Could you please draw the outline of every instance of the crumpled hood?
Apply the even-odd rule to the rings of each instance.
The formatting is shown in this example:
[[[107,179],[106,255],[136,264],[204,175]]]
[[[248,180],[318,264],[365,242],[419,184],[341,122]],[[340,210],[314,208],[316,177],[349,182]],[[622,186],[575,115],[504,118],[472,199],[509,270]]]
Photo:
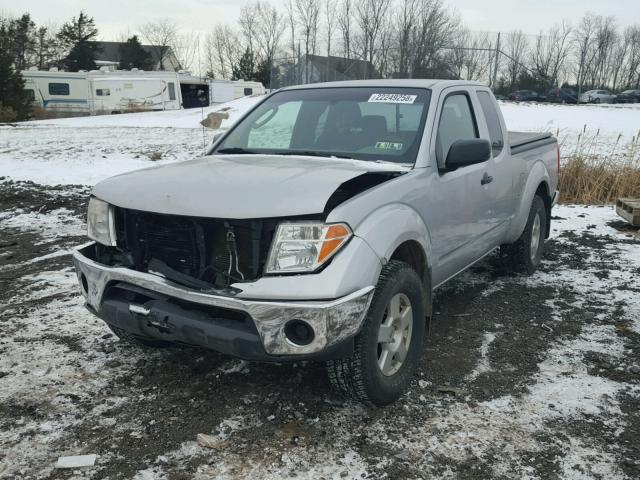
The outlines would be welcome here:
[[[309,157],[261,155],[206,156],[195,160],[148,168],[115,176],[96,184],[93,192],[96,197],[119,207],[158,213],[189,216],[238,219],[296,216],[322,213],[329,197],[342,183],[368,172],[384,172],[409,171],[408,167],[387,163]]]

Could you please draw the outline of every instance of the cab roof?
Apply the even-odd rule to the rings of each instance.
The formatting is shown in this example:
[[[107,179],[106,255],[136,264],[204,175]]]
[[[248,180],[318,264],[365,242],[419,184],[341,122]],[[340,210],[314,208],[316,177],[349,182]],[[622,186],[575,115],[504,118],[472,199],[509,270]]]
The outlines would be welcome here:
[[[463,80],[422,79],[376,79],[372,80],[356,80],[316,83],[285,87],[281,90],[309,89],[312,88],[329,88],[352,87],[386,87],[423,88],[432,89],[436,88],[441,89],[458,86],[477,86],[486,87],[486,85],[478,82]]]

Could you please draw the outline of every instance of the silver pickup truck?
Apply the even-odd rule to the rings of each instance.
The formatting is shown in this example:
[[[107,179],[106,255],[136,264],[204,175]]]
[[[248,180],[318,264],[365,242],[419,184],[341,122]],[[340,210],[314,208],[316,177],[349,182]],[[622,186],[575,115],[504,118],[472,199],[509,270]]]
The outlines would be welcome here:
[[[559,159],[557,140],[548,134],[507,133],[499,107],[488,87],[473,82],[429,80],[379,80],[308,85],[280,90],[264,98],[225,133],[215,138],[204,158],[122,174],[97,184],[89,201],[88,235],[94,242],[74,252],[74,262],[87,307],[106,322],[121,339],[149,346],[194,345],[250,360],[281,362],[310,359],[326,361],[331,384],[358,400],[378,406],[392,402],[407,388],[421,355],[430,317],[433,290],[499,247],[514,269],[532,274],[539,265],[550,229],[551,208],[557,198]]]

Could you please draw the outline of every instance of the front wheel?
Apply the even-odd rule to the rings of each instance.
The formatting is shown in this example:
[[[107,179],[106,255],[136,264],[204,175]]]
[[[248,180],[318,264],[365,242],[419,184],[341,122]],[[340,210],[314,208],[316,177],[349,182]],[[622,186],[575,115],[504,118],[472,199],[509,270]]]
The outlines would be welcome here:
[[[530,275],[536,271],[541,262],[544,249],[544,241],[546,237],[547,221],[547,213],[544,201],[539,195],[536,195],[533,200],[525,228],[519,239],[515,243],[501,246],[501,253],[506,256],[508,261],[514,270],[524,270]]]
[[[383,269],[362,329],[355,339],[354,353],[351,357],[329,361],[327,367],[329,378],[334,387],[351,397],[366,404],[381,406],[394,402],[407,389],[415,370],[422,352],[425,329],[425,302],[422,283],[414,269],[404,262],[391,260]]]

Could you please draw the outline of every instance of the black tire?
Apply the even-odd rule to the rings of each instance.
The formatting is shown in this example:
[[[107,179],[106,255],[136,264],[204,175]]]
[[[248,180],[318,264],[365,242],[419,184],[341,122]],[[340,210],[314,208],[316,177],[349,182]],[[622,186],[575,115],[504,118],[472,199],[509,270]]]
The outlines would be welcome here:
[[[525,228],[518,240],[514,244],[501,245],[501,254],[503,254],[514,271],[524,271],[530,275],[536,271],[541,261],[544,250],[544,241],[547,235],[547,213],[544,201],[541,196],[536,195],[533,200]],[[538,241],[536,252],[532,255],[532,250],[535,245],[533,239],[536,221],[537,216],[539,220],[539,229],[537,229]]]
[[[354,354],[350,357],[327,362],[328,376],[333,387],[352,398],[368,405],[381,406],[391,403],[398,399],[408,387],[422,353],[425,330],[425,301],[422,282],[414,269],[404,262],[391,260],[382,270],[373,298],[361,331],[356,337]],[[396,372],[389,375],[383,375],[382,370],[378,365],[379,345],[378,337],[380,328],[391,300],[399,294],[409,301],[412,311],[411,319],[412,323],[406,356]]]
[[[601,99],[600,98],[596,98],[594,101],[595,104],[599,104],[601,103]]]
[[[111,331],[122,341],[126,343],[134,345],[138,347],[149,348],[165,348],[173,346],[173,344],[169,342],[139,337],[132,334],[124,330],[114,326],[107,324]]]

